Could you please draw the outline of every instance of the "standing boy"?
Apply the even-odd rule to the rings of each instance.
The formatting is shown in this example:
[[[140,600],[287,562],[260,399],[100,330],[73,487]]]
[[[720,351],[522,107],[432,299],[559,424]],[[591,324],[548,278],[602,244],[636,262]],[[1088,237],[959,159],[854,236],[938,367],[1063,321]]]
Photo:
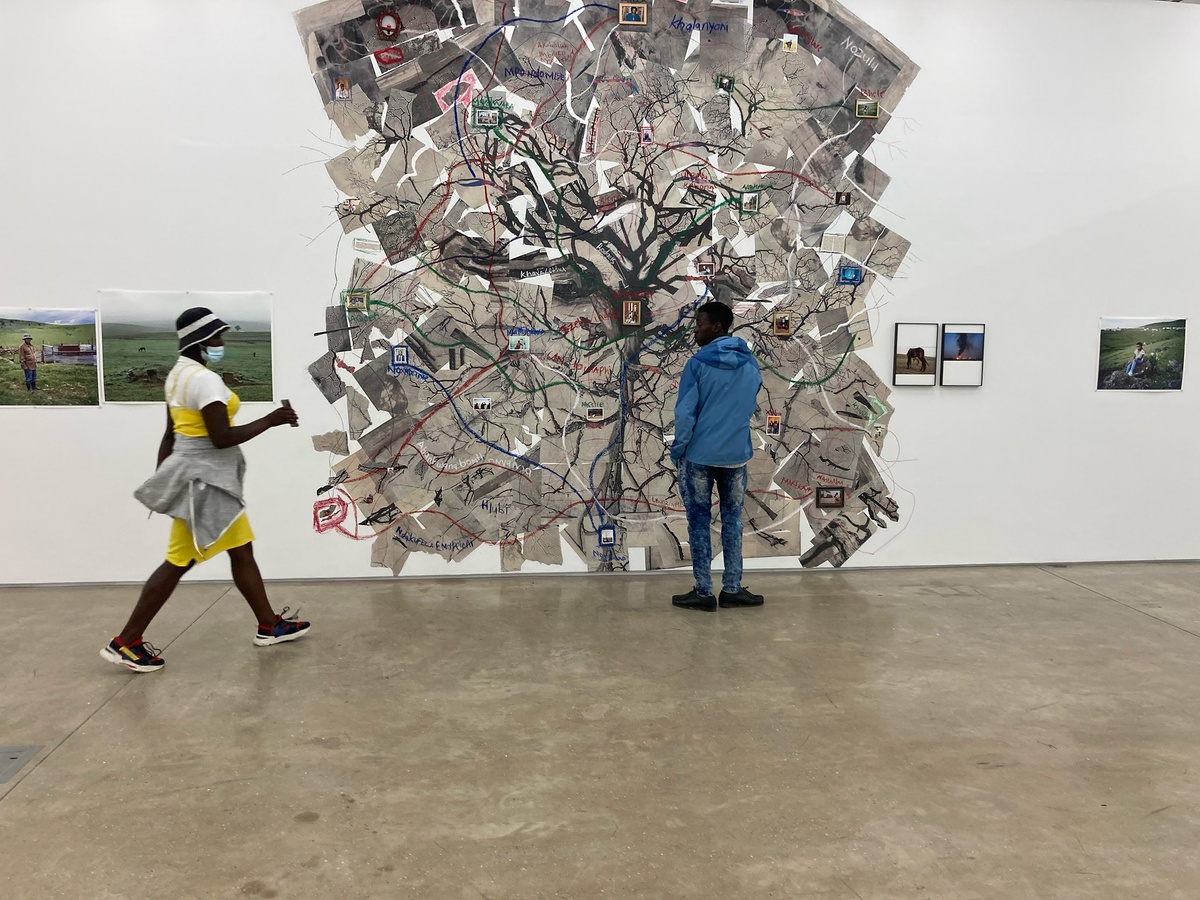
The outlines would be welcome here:
[[[675,434],[670,456],[678,468],[679,491],[686,511],[695,585],[690,592],[672,597],[676,607],[708,611],[716,610],[719,600],[714,596],[711,572],[711,501],[714,482],[719,494],[724,575],[719,601],[721,607],[759,606],[764,599],[742,586],[742,513],[747,481],[747,465],[753,454],[750,425],[762,381],[758,363],[742,338],[727,334],[734,320],[731,307],[719,302],[708,302],[696,311],[694,338],[700,349],[684,366],[675,407]]]

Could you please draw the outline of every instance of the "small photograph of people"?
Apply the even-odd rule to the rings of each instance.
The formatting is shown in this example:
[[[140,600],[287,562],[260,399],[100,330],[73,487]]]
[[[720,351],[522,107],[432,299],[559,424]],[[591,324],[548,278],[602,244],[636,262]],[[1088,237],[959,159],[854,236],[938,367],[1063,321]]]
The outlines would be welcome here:
[[[880,109],[879,102],[875,100],[868,100],[860,99],[855,101],[855,116],[860,119],[867,118],[879,118],[880,114]]]
[[[618,22],[623,25],[646,26],[648,18],[648,3],[629,3],[621,2],[618,6]]]
[[[636,326],[641,325],[642,319],[641,309],[642,307],[641,301],[637,300],[625,300],[622,306],[622,324],[628,326]]]

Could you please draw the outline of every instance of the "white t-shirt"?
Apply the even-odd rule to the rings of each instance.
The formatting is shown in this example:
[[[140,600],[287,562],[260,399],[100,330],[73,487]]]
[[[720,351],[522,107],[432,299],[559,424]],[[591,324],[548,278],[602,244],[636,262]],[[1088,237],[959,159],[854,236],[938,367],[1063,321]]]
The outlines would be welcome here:
[[[172,408],[180,408],[200,411],[210,404],[216,402],[227,404],[232,396],[232,392],[224,383],[220,376],[203,365],[181,355],[167,378],[165,389],[168,406]]]

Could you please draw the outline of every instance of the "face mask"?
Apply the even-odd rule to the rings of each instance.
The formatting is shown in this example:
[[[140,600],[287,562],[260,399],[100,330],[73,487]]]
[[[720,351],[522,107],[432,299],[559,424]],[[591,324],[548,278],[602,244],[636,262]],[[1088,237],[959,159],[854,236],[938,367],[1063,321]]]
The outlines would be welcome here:
[[[216,347],[211,347],[203,348],[203,353],[206,359],[210,362],[217,362],[221,361],[225,354],[225,350],[224,346],[218,346]]]

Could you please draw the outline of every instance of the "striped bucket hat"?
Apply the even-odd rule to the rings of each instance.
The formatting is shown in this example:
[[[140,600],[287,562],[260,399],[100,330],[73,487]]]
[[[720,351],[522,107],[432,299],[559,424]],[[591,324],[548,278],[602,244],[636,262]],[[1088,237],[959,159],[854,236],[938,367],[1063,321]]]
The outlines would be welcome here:
[[[194,307],[183,312],[176,321],[176,325],[180,351],[204,342],[213,336],[231,327],[215,315],[210,309],[202,307]]]

